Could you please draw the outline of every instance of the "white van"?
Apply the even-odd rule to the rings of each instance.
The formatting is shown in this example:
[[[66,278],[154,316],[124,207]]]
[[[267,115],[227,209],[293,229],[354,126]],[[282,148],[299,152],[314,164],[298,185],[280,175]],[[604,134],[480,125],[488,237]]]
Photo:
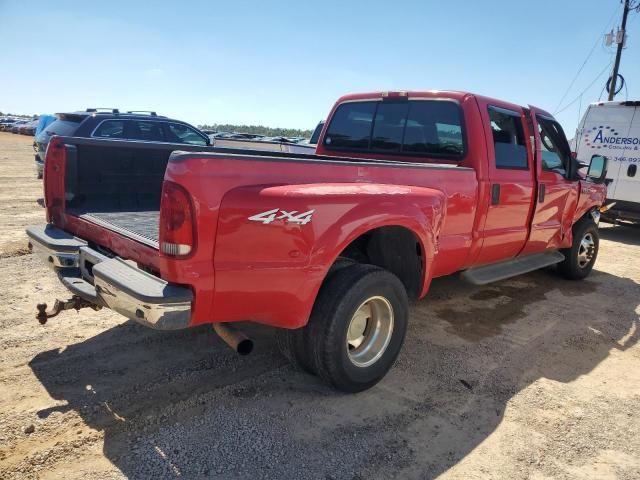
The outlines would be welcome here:
[[[613,101],[593,103],[588,107],[577,129],[572,145],[579,161],[588,164],[592,155],[597,154],[605,155],[609,159],[607,179],[612,180],[608,187],[607,204],[616,203],[602,216],[603,220],[640,223],[640,123],[640,101]]]

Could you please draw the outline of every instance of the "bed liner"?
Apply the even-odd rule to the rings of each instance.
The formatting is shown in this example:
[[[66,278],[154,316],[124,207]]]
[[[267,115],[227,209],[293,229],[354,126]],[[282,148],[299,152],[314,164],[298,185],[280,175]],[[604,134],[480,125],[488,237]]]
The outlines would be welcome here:
[[[159,248],[159,218],[160,214],[159,210],[146,210],[142,211],[124,211],[102,212],[68,212],[82,219],[90,222],[157,249]]]

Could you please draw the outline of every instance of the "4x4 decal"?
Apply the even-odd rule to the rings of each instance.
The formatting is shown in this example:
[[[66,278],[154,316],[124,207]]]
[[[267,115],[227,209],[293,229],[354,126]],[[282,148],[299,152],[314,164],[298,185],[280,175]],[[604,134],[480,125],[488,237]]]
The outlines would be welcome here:
[[[315,210],[313,209],[299,214],[298,211],[287,211],[276,208],[248,217],[248,220],[269,224],[276,220],[283,220],[287,223],[291,223],[295,224],[304,225],[310,222],[313,214]]]

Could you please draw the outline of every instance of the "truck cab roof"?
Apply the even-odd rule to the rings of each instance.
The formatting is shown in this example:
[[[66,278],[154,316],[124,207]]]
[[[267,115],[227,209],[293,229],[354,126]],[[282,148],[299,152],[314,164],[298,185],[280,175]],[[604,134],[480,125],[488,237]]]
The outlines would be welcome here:
[[[552,114],[538,107],[531,105],[525,106],[516,104],[502,100],[466,91],[450,90],[437,90],[421,90],[417,91],[409,90],[387,91],[378,91],[350,94],[340,97],[335,103],[334,108],[340,104],[351,101],[378,100],[396,100],[401,101],[404,99],[437,98],[448,98],[459,101],[463,100],[470,97],[481,98],[491,103],[502,105],[507,105],[513,108],[530,108],[535,107],[538,111],[552,118]]]

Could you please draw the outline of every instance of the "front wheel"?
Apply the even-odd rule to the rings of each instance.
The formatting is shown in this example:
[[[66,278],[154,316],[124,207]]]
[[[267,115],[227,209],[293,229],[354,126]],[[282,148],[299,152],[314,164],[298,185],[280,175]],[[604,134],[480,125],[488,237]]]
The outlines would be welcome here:
[[[339,390],[347,392],[358,392],[370,388],[382,379],[395,362],[404,341],[408,320],[408,300],[406,291],[400,280],[390,272],[372,265],[354,264],[340,269],[328,278],[321,288],[303,337],[308,348],[313,369],[319,376]]]
[[[599,233],[597,225],[593,221],[585,219],[581,221],[574,226],[572,247],[561,250],[565,256],[565,260],[558,265],[558,271],[566,278],[573,280],[583,279],[590,273],[596,260],[599,248]]]

